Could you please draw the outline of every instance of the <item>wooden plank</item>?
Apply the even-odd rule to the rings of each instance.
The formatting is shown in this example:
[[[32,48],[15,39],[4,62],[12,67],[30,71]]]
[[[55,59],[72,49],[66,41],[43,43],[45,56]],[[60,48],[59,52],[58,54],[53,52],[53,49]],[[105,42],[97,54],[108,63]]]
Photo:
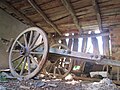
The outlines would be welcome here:
[[[52,21],[54,21],[59,20],[68,16],[69,16],[69,13],[64,12],[60,12],[58,13],[57,13],[51,16],[49,16]]]
[[[68,48],[71,50],[72,45],[73,41],[72,43],[72,38],[70,38],[68,44]]]
[[[32,21],[23,14],[17,10],[17,9],[12,6],[7,2],[4,0],[0,0],[0,3],[4,5],[6,5],[4,6],[8,8],[7,9],[11,11],[16,14],[16,15],[20,17],[30,24],[32,26],[36,26]]]
[[[74,38],[73,45],[73,51],[77,51],[78,53],[78,38]],[[81,62],[76,59],[74,59],[74,65],[79,65],[79,63],[79,62]],[[76,35],[76,34],[75,33],[75,35]]]
[[[51,0],[50,2],[39,6],[43,9],[41,10],[45,10],[53,8],[56,8],[60,6],[62,6],[62,4],[60,0]]]
[[[102,36],[103,46],[103,55],[108,56],[110,56],[110,52],[109,41],[109,36]]]
[[[74,59],[76,59],[80,61],[82,60],[86,62],[89,62],[103,65],[110,65],[120,67],[120,61],[119,60],[115,60],[103,58],[103,56],[96,54],[89,53],[91,54],[79,52],[66,50],[62,49],[50,48],[49,50],[49,54],[52,54],[62,56],[70,57]],[[43,52],[38,52],[41,53]]]
[[[73,47],[73,51],[78,51],[78,38],[74,38]]]
[[[88,38],[83,38],[82,43],[81,52],[86,53],[88,41]],[[83,72],[84,71],[86,62],[82,61],[81,60],[80,66],[80,70],[79,71]]]
[[[12,4],[14,6],[18,9],[23,10],[24,9],[31,8],[31,6],[28,2],[27,0],[21,0],[20,2],[16,3],[12,3],[12,1],[10,1]],[[45,4],[51,2],[51,0],[39,0],[41,1],[37,0],[36,1],[38,5],[40,5]]]
[[[100,8],[102,7],[106,7],[111,5],[120,4],[120,1],[118,0],[109,0],[111,1],[104,2],[99,4]]]
[[[81,52],[84,52],[85,53],[87,48],[87,44],[88,38],[86,37],[87,38],[83,38],[82,43]]]
[[[98,41],[96,37],[91,37],[91,39],[93,47],[93,53],[98,54],[100,54],[99,50]],[[95,33],[93,32],[92,32],[93,34]]]
[[[57,13],[58,12],[65,11],[65,7],[63,6],[59,6],[55,8],[51,8],[43,11],[46,13],[49,14]]]
[[[85,0],[87,1],[83,0],[79,0],[76,2],[72,3],[73,8],[76,9],[84,7],[89,6],[92,4],[91,1],[92,0]]]
[[[52,22],[46,15],[42,10],[41,8],[37,6],[35,2],[32,0],[28,0],[28,1],[33,7],[44,19],[48,24],[52,26],[57,33],[61,36],[62,34],[55,24],[53,23]]]
[[[61,40],[63,45],[67,46],[67,44],[66,39],[62,39],[64,40]]]
[[[102,36],[103,46],[103,55],[108,56],[110,56],[110,52],[109,41],[109,36]],[[107,73],[108,71],[108,65],[104,65],[103,68],[104,71],[105,69],[106,68]]]
[[[69,12],[71,15],[76,26],[80,33],[82,33],[83,30],[82,27],[75,14],[75,12],[69,0],[61,0],[63,4]]]

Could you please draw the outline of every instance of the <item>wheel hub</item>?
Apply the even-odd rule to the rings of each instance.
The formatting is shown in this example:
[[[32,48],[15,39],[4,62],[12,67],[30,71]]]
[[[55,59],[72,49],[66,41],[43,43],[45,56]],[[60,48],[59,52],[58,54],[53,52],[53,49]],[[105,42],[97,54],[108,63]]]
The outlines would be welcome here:
[[[25,47],[20,50],[20,55],[23,55],[28,56],[30,53],[30,51],[28,47]]]

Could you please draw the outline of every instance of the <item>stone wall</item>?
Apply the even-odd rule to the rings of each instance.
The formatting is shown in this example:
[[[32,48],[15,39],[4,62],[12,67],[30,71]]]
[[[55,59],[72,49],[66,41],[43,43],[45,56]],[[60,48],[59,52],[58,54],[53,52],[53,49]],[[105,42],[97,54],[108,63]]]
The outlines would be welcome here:
[[[17,36],[17,35],[28,27],[28,26],[22,23],[13,17],[8,14],[4,11],[0,9],[0,38],[4,38],[10,40],[12,38],[18,37]],[[8,68],[8,53],[6,53],[7,46],[1,42],[1,39],[0,42],[0,69],[4,68]]]
[[[120,61],[120,27],[116,27],[112,28],[110,33],[111,35],[111,43],[112,57],[113,59],[118,60]],[[112,74],[114,75],[118,75],[115,77],[118,77],[117,80],[119,80],[119,75],[118,73],[120,72],[119,70],[120,70],[118,67],[113,67],[112,70]]]
[[[120,60],[120,28],[115,28],[111,30],[111,44],[112,54],[112,58],[113,56],[115,60],[116,59]]]

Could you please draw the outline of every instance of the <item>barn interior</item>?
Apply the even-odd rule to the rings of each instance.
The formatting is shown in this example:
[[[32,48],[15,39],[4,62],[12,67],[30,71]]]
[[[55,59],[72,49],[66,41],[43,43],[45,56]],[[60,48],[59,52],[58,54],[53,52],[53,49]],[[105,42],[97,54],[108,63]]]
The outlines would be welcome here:
[[[67,85],[63,82],[70,81],[75,83],[75,81],[81,83],[81,79],[84,83],[84,81],[88,81],[92,82],[99,81],[105,78],[112,80],[113,84],[120,85],[120,41],[119,42],[120,36],[120,0],[0,0],[0,73],[5,72],[11,72],[13,77],[18,79],[21,86],[25,81],[23,80],[29,80],[26,82],[30,83],[31,77],[33,81],[33,79],[38,78],[47,78],[47,80],[62,79],[62,90],[94,90],[94,89],[80,89],[81,85],[79,85],[79,88],[73,84],[74,89],[72,89]],[[56,88],[55,84],[51,84],[47,85],[55,88],[49,89],[44,86],[44,89],[39,88],[33,90],[57,90],[61,89],[58,85]],[[25,86],[20,87],[24,89],[19,89],[17,90],[30,89],[31,84],[29,87]],[[0,86],[5,86],[10,83],[6,84],[0,82]],[[108,90],[118,90],[113,88]],[[104,86],[103,90],[107,90]],[[70,88],[65,89],[65,87],[69,87]],[[42,82],[40,85],[44,84]],[[95,90],[99,90],[100,89],[95,89]]]

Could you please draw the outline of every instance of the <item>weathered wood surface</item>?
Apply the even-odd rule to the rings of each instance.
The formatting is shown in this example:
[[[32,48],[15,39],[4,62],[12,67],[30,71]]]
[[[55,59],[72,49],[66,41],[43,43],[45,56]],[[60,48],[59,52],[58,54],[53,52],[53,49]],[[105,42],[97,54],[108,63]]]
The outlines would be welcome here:
[[[85,31],[91,31],[96,30],[102,27],[103,32],[105,28],[106,29],[109,29],[111,25],[112,27],[116,26],[120,26],[119,22],[120,18],[120,14],[119,10],[120,6],[120,0],[94,0],[92,1],[97,1],[97,4],[92,2],[91,0],[79,0],[73,1],[75,0],[70,0],[69,4],[69,10],[66,9],[66,8],[61,1],[62,0],[52,0],[54,1],[49,0],[45,0],[39,1],[40,0],[35,0],[37,6],[40,7],[43,12],[46,16],[52,23],[56,25],[60,32],[66,32],[66,30],[70,31],[76,29],[76,24],[78,28],[79,26],[79,21],[80,23],[80,27]],[[39,17],[39,15],[37,11],[31,6],[27,0],[21,0],[23,1],[15,0],[8,0],[3,2],[9,3],[8,7],[11,6],[22,14],[30,20],[24,19],[23,18],[23,22],[27,24],[30,24],[29,21],[40,27],[42,27],[48,33],[56,33],[56,32],[53,28],[54,26],[53,24],[52,26],[48,24],[46,22],[43,18],[44,17]],[[17,16],[14,16],[15,12],[11,12],[14,14],[11,14],[10,10],[3,5],[0,6],[0,7],[8,13],[13,16],[20,20],[20,16],[19,18],[17,13]],[[77,18],[73,22],[73,17]],[[94,5],[95,9],[93,7]],[[99,8],[96,7],[100,6],[99,7]],[[71,15],[70,13],[71,11]],[[73,13],[74,11],[74,15]]]
[[[106,65],[120,66],[120,61],[116,60],[109,59],[103,58],[103,56],[96,54],[90,54],[79,52],[73,51],[69,51],[62,49],[60,49],[50,48],[49,52],[50,54],[54,54],[58,55],[65,56],[73,58],[76,58],[78,60],[82,60],[88,62],[92,62],[97,64]],[[43,52],[38,52],[41,53]]]
[[[53,27],[57,33],[61,36],[62,34],[54,23],[52,23],[52,22],[46,15],[42,10],[40,7],[38,7],[36,3],[32,0],[28,0],[28,1],[39,14],[43,17],[45,21]]]

